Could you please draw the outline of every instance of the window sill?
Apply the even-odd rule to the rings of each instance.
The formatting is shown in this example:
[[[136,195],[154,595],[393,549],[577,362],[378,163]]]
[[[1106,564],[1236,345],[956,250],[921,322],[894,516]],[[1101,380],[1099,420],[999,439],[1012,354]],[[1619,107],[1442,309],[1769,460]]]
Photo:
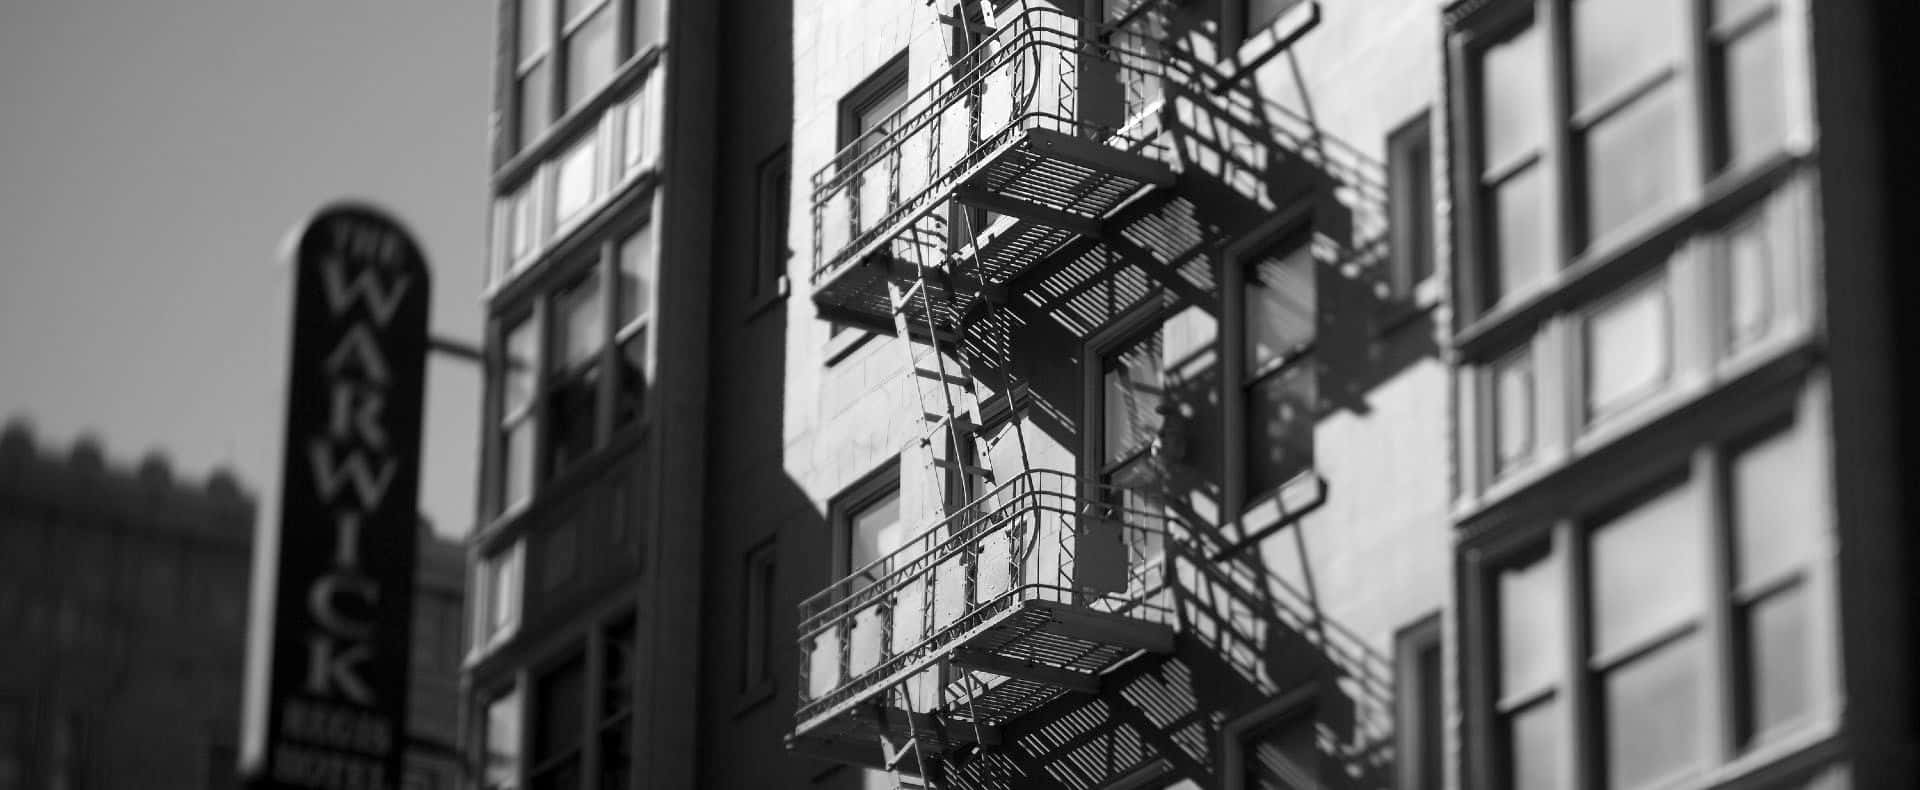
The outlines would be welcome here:
[[[738,692],[732,708],[732,717],[737,718],[745,715],[773,698],[776,692],[777,684],[770,678]]]
[[[790,279],[785,275],[781,275],[777,280],[772,293],[755,299],[750,299],[742,323],[749,323],[768,312],[776,305],[782,303],[791,295]]]
[[[1666,257],[1644,255],[1662,246],[1678,242],[1710,223],[1730,218],[1732,213],[1784,184],[1812,155],[1784,151],[1743,170],[1724,173],[1714,178],[1695,198],[1654,217],[1646,218],[1624,231],[1600,239],[1586,251],[1573,257],[1557,275],[1531,288],[1509,304],[1498,306],[1465,325],[1455,334],[1454,346],[1463,361],[1481,361],[1499,353],[1545,318],[1601,289],[1619,284],[1664,261]],[[1637,259],[1637,265],[1614,265],[1626,259]]]

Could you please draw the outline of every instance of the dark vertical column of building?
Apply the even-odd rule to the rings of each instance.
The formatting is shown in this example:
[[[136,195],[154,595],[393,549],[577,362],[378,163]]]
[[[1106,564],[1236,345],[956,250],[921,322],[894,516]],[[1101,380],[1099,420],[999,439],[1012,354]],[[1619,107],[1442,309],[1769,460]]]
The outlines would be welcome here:
[[[793,787],[805,785],[810,764],[787,756],[781,741],[792,716],[794,602],[808,583],[824,580],[824,540],[808,538],[825,534],[804,493],[787,477],[783,463],[787,323],[795,318],[778,274],[790,259],[787,215],[792,203],[779,198],[789,188],[795,203],[803,197],[804,174],[793,174],[784,159],[793,117],[792,5],[788,0],[770,0],[745,13],[732,6],[720,19],[716,187],[712,207],[716,237],[712,256],[710,413],[703,612],[699,787],[706,788]],[[747,578],[758,571],[778,589],[763,590]]]
[[[639,768],[652,788],[693,788],[698,733],[689,720],[698,703],[697,684],[702,665],[698,642],[703,614],[699,573],[706,522],[699,496],[677,494],[704,491],[709,353],[703,330],[707,326],[713,229],[709,208],[713,195],[716,35],[720,4],[696,1],[668,2],[662,140],[664,183],[657,216],[666,232],[661,235],[658,317],[662,337],[675,338],[658,346],[658,462],[655,479],[658,551],[649,553],[642,575],[651,580],[641,594],[642,643],[652,645],[655,664],[645,674],[638,710],[651,712],[638,720]]]
[[[1916,420],[1902,410],[1913,401],[1914,372],[1902,370],[1901,350],[1914,348],[1913,309],[1904,300],[1914,292],[1916,273],[1902,261],[1900,240],[1910,232],[1915,153],[1897,137],[1889,111],[1910,102],[1898,75],[1910,72],[1912,47],[1870,1],[1823,1],[1810,4],[1821,183],[1820,221],[1824,229],[1825,298],[1831,353],[1836,508],[1840,533],[1839,588],[1848,741],[1857,758],[1851,783],[1858,787],[1901,787],[1911,780],[1917,709],[1913,675],[1916,610],[1912,569],[1918,559],[1911,530],[1917,506],[1910,470]]]

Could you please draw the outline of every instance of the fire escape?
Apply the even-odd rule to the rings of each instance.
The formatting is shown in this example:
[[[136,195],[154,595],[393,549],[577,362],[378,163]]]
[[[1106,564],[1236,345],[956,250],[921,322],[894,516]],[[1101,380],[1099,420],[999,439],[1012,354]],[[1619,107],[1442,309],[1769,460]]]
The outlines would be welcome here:
[[[1164,75],[1150,39],[1044,7],[1019,7],[995,20],[988,2],[979,20],[942,19],[965,31],[950,68],[812,176],[813,298],[823,319],[897,335],[925,419],[914,449],[941,499],[935,517],[907,544],[803,601],[799,610],[799,698],[790,748],[830,760],[887,769],[902,787],[947,787],[953,763],[1001,744],[1003,727],[1066,695],[1097,692],[1103,673],[1138,656],[1172,651],[1174,617],[1166,590],[1165,552],[1183,530],[1163,513],[1129,509],[1121,492],[1064,471],[1028,467],[1022,423],[1024,388],[1011,371],[1003,311],[1027,274],[1070,244],[1103,243],[1118,212],[1171,186],[1175,173],[1157,153],[1148,107]],[[1015,442],[1019,468],[992,468],[981,442]],[[988,436],[987,413],[1012,419]]]

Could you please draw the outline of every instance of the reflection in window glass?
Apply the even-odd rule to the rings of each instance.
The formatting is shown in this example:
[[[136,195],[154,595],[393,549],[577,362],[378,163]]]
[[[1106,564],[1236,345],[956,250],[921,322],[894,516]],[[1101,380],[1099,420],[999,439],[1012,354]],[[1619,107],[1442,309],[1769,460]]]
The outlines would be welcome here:
[[[1685,488],[1673,488],[1596,527],[1590,536],[1594,652],[1603,655],[1612,654],[1700,613],[1702,588],[1696,573],[1686,569],[1705,568],[1705,535],[1698,507]]]
[[[1814,697],[1811,652],[1815,644],[1808,609],[1808,594],[1804,585],[1797,585],[1770,595],[1744,607],[1740,613],[1741,648],[1746,665],[1742,698],[1747,702],[1743,730],[1750,740],[1764,740],[1800,720],[1811,710]]]
[[[1702,755],[1702,732],[1705,727],[1701,714],[1702,674],[1696,644],[1699,638],[1690,636],[1607,672],[1602,683],[1604,695],[1607,787],[1625,789],[1649,786],[1698,764]]]
[[[601,366],[590,364],[578,372],[570,374],[553,384],[547,392],[546,411],[548,461],[544,476],[553,478],[590,453],[596,444],[596,423],[599,383]]]
[[[1156,332],[1109,360],[1103,382],[1103,465],[1119,461],[1147,446],[1159,432],[1162,419],[1159,409],[1163,395],[1161,361],[1161,335]]]
[[[1732,459],[1729,472],[1734,536],[1734,581],[1738,589],[1771,582],[1807,564],[1813,557],[1817,537],[1831,520],[1820,495],[1820,482],[1811,445],[1804,440],[1806,430],[1799,428],[1773,435],[1744,449]]]
[[[1492,263],[1488,270],[1484,304],[1490,307],[1508,295],[1520,292],[1545,279],[1552,270],[1547,249],[1547,233],[1546,194],[1542,168],[1536,163],[1487,189],[1487,219],[1491,224],[1488,234],[1488,257]]]
[[[1718,87],[1725,103],[1722,113],[1724,149],[1721,153],[1723,166],[1740,166],[1757,162],[1779,149],[1784,141],[1786,129],[1783,53],[1779,22],[1770,20],[1732,40],[1716,45],[1717,77],[1724,82]]]
[[[1558,675],[1561,658],[1562,628],[1566,615],[1560,584],[1557,558],[1543,550],[1529,563],[1504,568],[1498,573],[1497,606],[1500,671],[1499,693],[1504,696],[1522,693],[1552,682]]]
[[[597,138],[590,134],[561,156],[555,180],[554,212],[556,224],[568,221],[577,216],[598,197],[595,175],[597,158]]]
[[[1315,282],[1312,256],[1305,244],[1297,244],[1282,255],[1260,257],[1249,271],[1244,296],[1247,326],[1246,367],[1248,375],[1257,375],[1311,343],[1315,333]]]
[[[1494,459],[1496,472],[1503,472],[1519,466],[1531,455],[1534,444],[1534,387],[1530,353],[1523,349],[1494,364],[1492,371],[1494,397],[1493,401]]]
[[[1507,716],[1505,738],[1507,787],[1517,790],[1550,790],[1561,787],[1561,733],[1556,702],[1550,698]]]
[[[506,198],[507,245],[510,265],[519,263],[532,252],[538,241],[535,215],[530,185],[524,185]]]
[[[489,630],[491,634],[497,635],[509,629],[517,622],[520,608],[521,552],[517,543],[488,560],[487,590],[489,597],[487,604]]]
[[[1664,284],[1657,281],[1640,286],[1634,291],[1593,312],[1585,323],[1583,340],[1586,366],[1586,405],[1589,418],[1602,416],[1638,401],[1655,390],[1668,373],[1671,350]]]
[[[1312,716],[1295,714],[1261,728],[1248,736],[1245,746],[1245,787],[1260,790],[1290,790],[1320,787],[1315,720]]]
[[[905,526],[901,520],[899,491],[895,488],[882,498],[852,512],[849,519],[850,549],[850,570],[857,570],[903,546],[907,537]]]
[[[515,507],[524,502],[530,495],[534,452],[534,422],[531,418],[523,417],[511,423],[503,433],[501,440],[502,468],[502,510]]]
[[[579,784],[583,715],[586,698],[585,663],[583,657],[576,656],[536,679],[533,700],[531,762],[534,767],[530,783],[534,790],[549,788],[573,790]]]
[[[503,392],[503,412],[510,414],[524,409],[530,403],[539,356],[534,324],[524,316],[513,326],[506,331],[504,370],[502,378],[505,384]]]
[[[1593,125],[1585,132],[1582,166],[1587,186],[1585,205],[1585,239],[1599,239],[1633,220],[1672,205],[1679,195],[1683,168],[1681,153],[1681,109],[1678,86],[1670,82]]]
[[[614,418],[616,426],[626,425],[637,420],[642,412],[649,373],[647,344],[648,332],[643,327],[625,336],[621,341],[618,351],[615,411]]]
[[[565,44],[566,70],[566,105],[569,110],[580,106],[610,81],[618,61],[616,28],[612,3],[604,5],[579,27],[570,33]]]
[[[1481,119],[1483,170],[1500,169],[1538,146],[1544,138],[1547,100],[1545,69],[1540,36],[1536,27],[1530,26],[1510,38],[1486,48],[1480,61],[1482,97]]]
[[[485,731],[486,754],[482,770],[485,790],[512,790],[519,786],[521,705],[518,691],[510,691],[491,701],[486,708]]]
[[[1296,364],[1261,378],[1248,388],[1246,403],[1247,413],[1246,472],[1249,497],[1261,496],[1312,466],[1314,433],[1312,421],[1316,394],[1315,389],[1316,379],[1310,364]]]
[[[1685,5],[1671,0],[1575,0],[1572,11],[1575,111],[1591,110],[1597,102],[1613,97],[1679,59],[1684,21],[1680,12]]]
[[[1771,317],[1771,289],[1770,285],[1771,255],[1765,216],[1756,216],[1729,228],[1723,240],[1727,281],[1728,312],[1725,330],[1729,351],[1738,351],[1767,334]]]

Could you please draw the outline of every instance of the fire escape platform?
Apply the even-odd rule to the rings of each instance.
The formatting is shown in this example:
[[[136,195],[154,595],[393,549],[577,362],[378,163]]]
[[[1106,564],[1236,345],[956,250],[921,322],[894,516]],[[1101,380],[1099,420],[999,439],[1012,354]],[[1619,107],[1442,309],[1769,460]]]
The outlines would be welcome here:
[[[984,689],[953,704],[953,715],[962,720],[997,726],[1012,722],[1069,693],[1097,693],[1101,675],[1138,654],[1171,654],[1174,640],[1174,630],[1166,624],[1044,600],[1030,600],[1008,612],[958,646],[950,659],[955,667],[985,672],[1007,678],[1004,682],[987,684]]]
[[[877,331],[891,332],[892,320],[887,281],[925,264],[944,282],[934,301],[962,307],[932,317],[941,331],[957,331],[988,291],[1011,282],[1076,238],[1103,236],[1105,221],[1118,209],[1146,193],[1173,184],[1175,176],[1171,166],[1143,154],[1046,128],[1028,127],[1007,136],[1005,142],[986,151],[975,163],[932,185],[918,197],[906,201],[865,244],[844,251],[817,274],[813,298],[822,318]],[[1009,217],[960,251],[948,251],[944,206],[951,200]],[[928,317],[914,304],[908,316],[913,327],[925,327]]]
[[[1000,727],[952,721],[929,713],[911,713],[899,708],[870,702],[856,707],[817,726],[788,736],[788,748],[795,752],[834,762],[861,765],[873,768],[885,768],[884,744],[898,745],[916,737],[926,759],[933,759],[977,746],[994,747],[1002,744]],[[918,773],[910,759],[900,767],[908,773]]]

